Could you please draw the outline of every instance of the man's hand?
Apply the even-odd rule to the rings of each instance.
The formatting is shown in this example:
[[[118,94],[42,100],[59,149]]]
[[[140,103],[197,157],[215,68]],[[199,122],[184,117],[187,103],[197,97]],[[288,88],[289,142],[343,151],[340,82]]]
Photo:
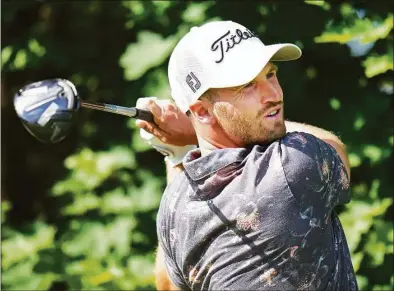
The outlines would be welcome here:
[[[173,103],[169,100],[160,100],[155,97],[148,97],[144,98],[138,98],[136,106],[138,108],[150,110],[154,117],[155,124],[141,120],[137,120],[136,126],[152,134],[164,143],[177,146],[196,145],[198,143],[195,131],[188,116],[184,113]]]

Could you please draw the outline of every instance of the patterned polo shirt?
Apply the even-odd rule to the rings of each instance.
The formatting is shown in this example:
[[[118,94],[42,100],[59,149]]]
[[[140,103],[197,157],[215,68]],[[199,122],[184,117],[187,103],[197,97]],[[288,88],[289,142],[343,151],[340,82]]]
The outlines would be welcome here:
[[[216,150],[203,157],[198,149],[188,153],[183,162],[185,169],[168,185],[162,198],[157,219],[157,230],[159,242],[163,249],[168,273],[173,283],[183,290],[282,290],[358,290],[356,279],[343,229],[334,208],[338,205],[348,203],[351,197],[348,177],[343,163],[333,147],[312,135],[305,133],[293,132],[267,145],[255,145],[249,148],[230,148]]]

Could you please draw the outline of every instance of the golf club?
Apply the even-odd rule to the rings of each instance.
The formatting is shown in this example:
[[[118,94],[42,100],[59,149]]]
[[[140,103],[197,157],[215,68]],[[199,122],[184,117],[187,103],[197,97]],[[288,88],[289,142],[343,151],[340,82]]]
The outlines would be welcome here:
[[[122,115],[151,122],[153,122],[153,116],[151,112],[133,107],[126,107],[110,104],[89,102],[80,100],[75,85],[67,79],[49,79],[26,85],[17,92],[14,97],[14,106],[18,116],[27,130],[40,141],[46,143],[57,143],[64,139],[67,135],[75,122],[79,108],[83,107]]]

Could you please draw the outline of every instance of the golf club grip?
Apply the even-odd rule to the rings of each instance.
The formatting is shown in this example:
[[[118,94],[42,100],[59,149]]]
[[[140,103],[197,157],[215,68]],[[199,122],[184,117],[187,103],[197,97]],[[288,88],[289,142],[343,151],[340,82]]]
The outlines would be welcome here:
[[[138,109],[136,108],[137,113],[135,117],[135,118],[143,120],[150,122],[154,122],[153,115],[150,111],[142,109]]]
[[[108,112],[116,114],[123,115],[134,118],[144,120],[150,122],[154,122],[153,116],[151,112],[147,110],[141,109],[139,109],[135,107],[126,107],[110,104],[85,101],[80,100],[80,102],[81,106],[87,108],[102,111]]]

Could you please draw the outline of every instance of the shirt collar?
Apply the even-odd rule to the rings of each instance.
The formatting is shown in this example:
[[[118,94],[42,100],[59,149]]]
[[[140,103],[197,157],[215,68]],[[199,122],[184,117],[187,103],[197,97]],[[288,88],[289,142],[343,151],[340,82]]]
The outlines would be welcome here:
[[[233,163],[243,161],[250,151],[250,149],[242,148],[226,148],[224,149],[218,149],[213,151],[205,156],[201,156],[201,152],[200,149],[196,149],[189,152],[185,157],[183,161],[183,165],[187,173],[192,180],[196,181],[201,179]]]

